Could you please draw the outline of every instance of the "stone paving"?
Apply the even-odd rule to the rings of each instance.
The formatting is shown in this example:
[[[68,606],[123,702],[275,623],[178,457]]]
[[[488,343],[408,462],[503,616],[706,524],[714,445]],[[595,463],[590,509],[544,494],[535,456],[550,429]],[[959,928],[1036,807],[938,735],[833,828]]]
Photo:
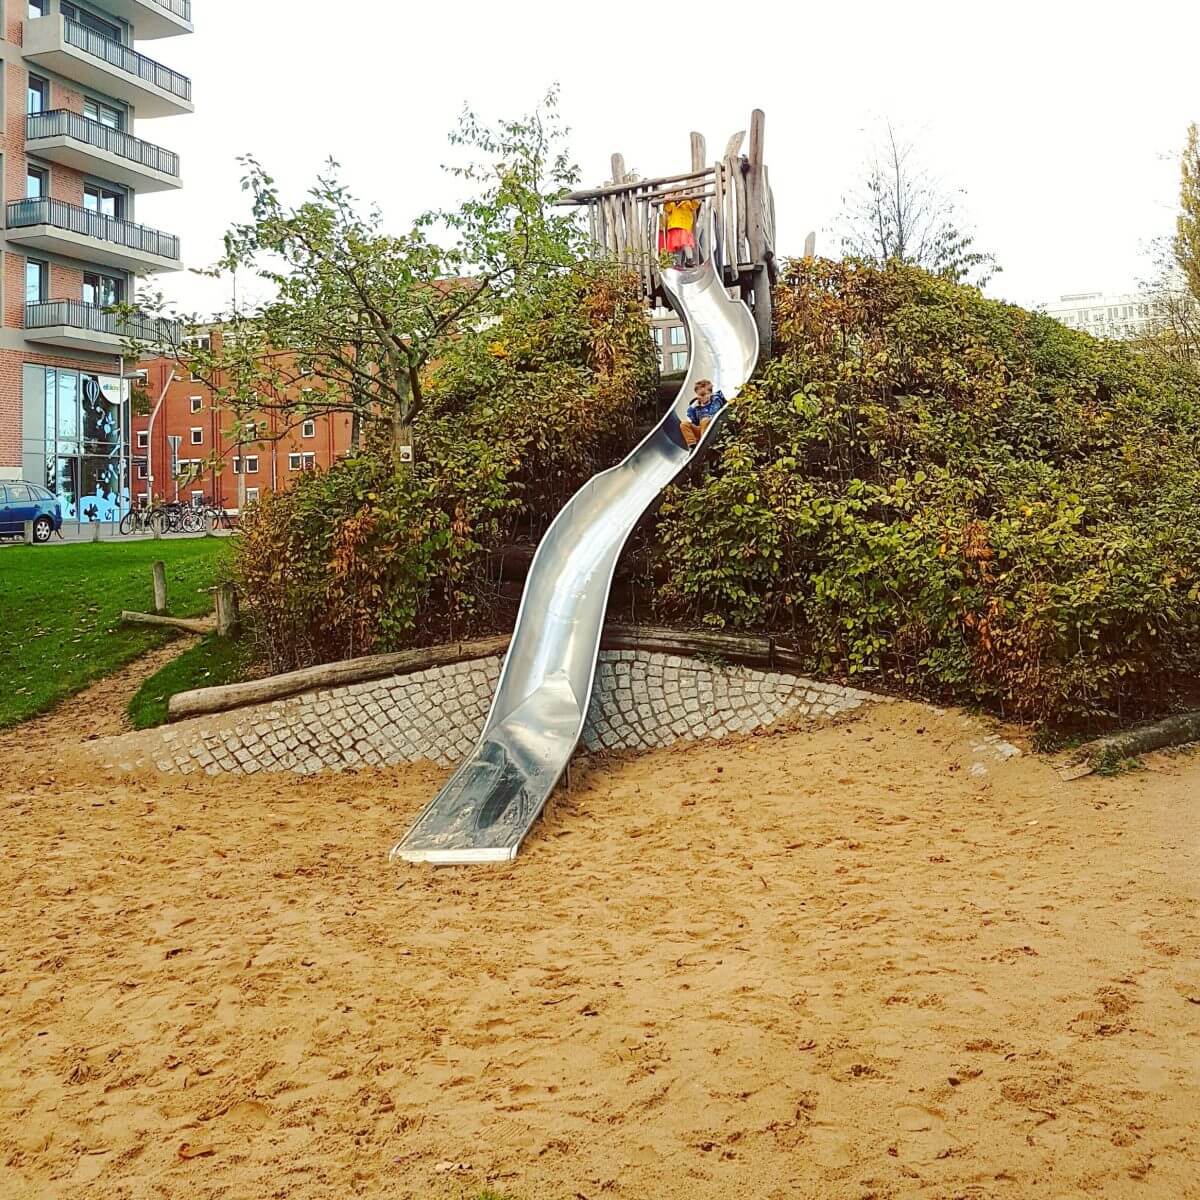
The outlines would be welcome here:
[[[127,769],[152,766],[167,773],[288,771],[302,774],[428,759],[449,766],[461,760],[474,746],[487,714],[501,665],[499,656],[316,692],[93,743],[108,765]],[[794,675],[715,665],[697,659],[632,651],[602,652],[581,742],[591,751],[661,748],[681,739],[716,738],[748,732],[786,718],[827,719],[883,697]]]

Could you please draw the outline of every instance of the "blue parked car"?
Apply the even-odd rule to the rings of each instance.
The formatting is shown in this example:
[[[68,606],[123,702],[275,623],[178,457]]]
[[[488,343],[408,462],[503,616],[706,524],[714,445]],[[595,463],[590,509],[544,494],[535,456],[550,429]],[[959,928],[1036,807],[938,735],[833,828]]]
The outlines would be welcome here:
[[[63,522],[61,504],[55,495],[42,486],[18,481],[0,481],[0,537],[23,535],[25,522],[33,521],[33,538],[36,543],[47,543],[54,533],[60,530]]]

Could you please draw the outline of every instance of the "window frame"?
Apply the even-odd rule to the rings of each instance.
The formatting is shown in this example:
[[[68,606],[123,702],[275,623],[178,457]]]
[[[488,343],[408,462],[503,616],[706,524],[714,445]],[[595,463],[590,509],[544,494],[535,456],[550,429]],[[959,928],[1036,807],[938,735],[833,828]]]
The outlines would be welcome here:
[[[200,395],[189,395],[190,414],[195,414],[201,412],[203,407],[203,397]]]
[[[47,198],[50,194],[50,173],[49,169],[27,160],[25,199],[29,200]],[[29,190],[30,181],[36,178],[39,182],[39,191],[35,194],[31,194]]]
[[[204,430],[202,426],[200,427],[189,427],[189,445],[196,446],[202,446],[204,443]]]
[[[27,75],[26,100],[26,115],[35,115],[49,111],[51,106],[51,98],[50,82],[48,78],[44,77],[33,71],[29,71]],[[35,91],[40,96],[42,107],[35,109],[30,107],[30,97],[35,94],[34,81],[41,87]]]
[[[45,303],[49,298],[49,261],[26,255],[25,268],[25,279],[24,304]],[[38,272],[38,295],[36,299],[29,298],[30,267],[36,268]]]
[[[314,419],[307,419],[302,422],[301,429],[301,436],[305,439],[312,439],[316,437],[316,423]]]
[[[148,430],[136,431],[136,449],[144,449],[148,448],[149,442],[149,434]]]

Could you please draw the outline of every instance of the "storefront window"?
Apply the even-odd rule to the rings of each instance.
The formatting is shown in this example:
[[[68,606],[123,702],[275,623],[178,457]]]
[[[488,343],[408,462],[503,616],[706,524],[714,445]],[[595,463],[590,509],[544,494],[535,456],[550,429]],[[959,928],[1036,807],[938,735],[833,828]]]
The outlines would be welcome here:
[[[67,370],[27,368],[24,375],[29,401],[44,409],[44,439],[26,443],[25,456],[45,464],[41,469],[30,462],[31,478],[42,476],[61,501],[65,520],[86,522],[118,520],[128,506],[128,482],[123,437],[129,423],[128,402],[122,414],[120,382],[117,378]]]

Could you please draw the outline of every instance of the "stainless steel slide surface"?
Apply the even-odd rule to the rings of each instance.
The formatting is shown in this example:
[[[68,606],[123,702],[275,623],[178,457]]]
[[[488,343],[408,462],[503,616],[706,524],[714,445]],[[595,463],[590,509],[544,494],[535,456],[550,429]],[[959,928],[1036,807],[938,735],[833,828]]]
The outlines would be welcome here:
[[[691,354],[688,373],[676,401],[657,426],[621,463],[592,477],[559,512],[536,551],[528,575],[510,647],[478,745],[391,852],[392,859],[452,864],[512,859],[566,767],[582,731],[592,687],[609,592],[618,556],[638,519],[690,458],[678,428],[694,393],[695,380],[707,378],[731,401],[752,374],[759,354],[754,318],[744,303],[730,298],[709,263],[695,268],[662,271],[664,286],[688,329]],[[715,434],[721,415],[706,429],[705,442]]]

